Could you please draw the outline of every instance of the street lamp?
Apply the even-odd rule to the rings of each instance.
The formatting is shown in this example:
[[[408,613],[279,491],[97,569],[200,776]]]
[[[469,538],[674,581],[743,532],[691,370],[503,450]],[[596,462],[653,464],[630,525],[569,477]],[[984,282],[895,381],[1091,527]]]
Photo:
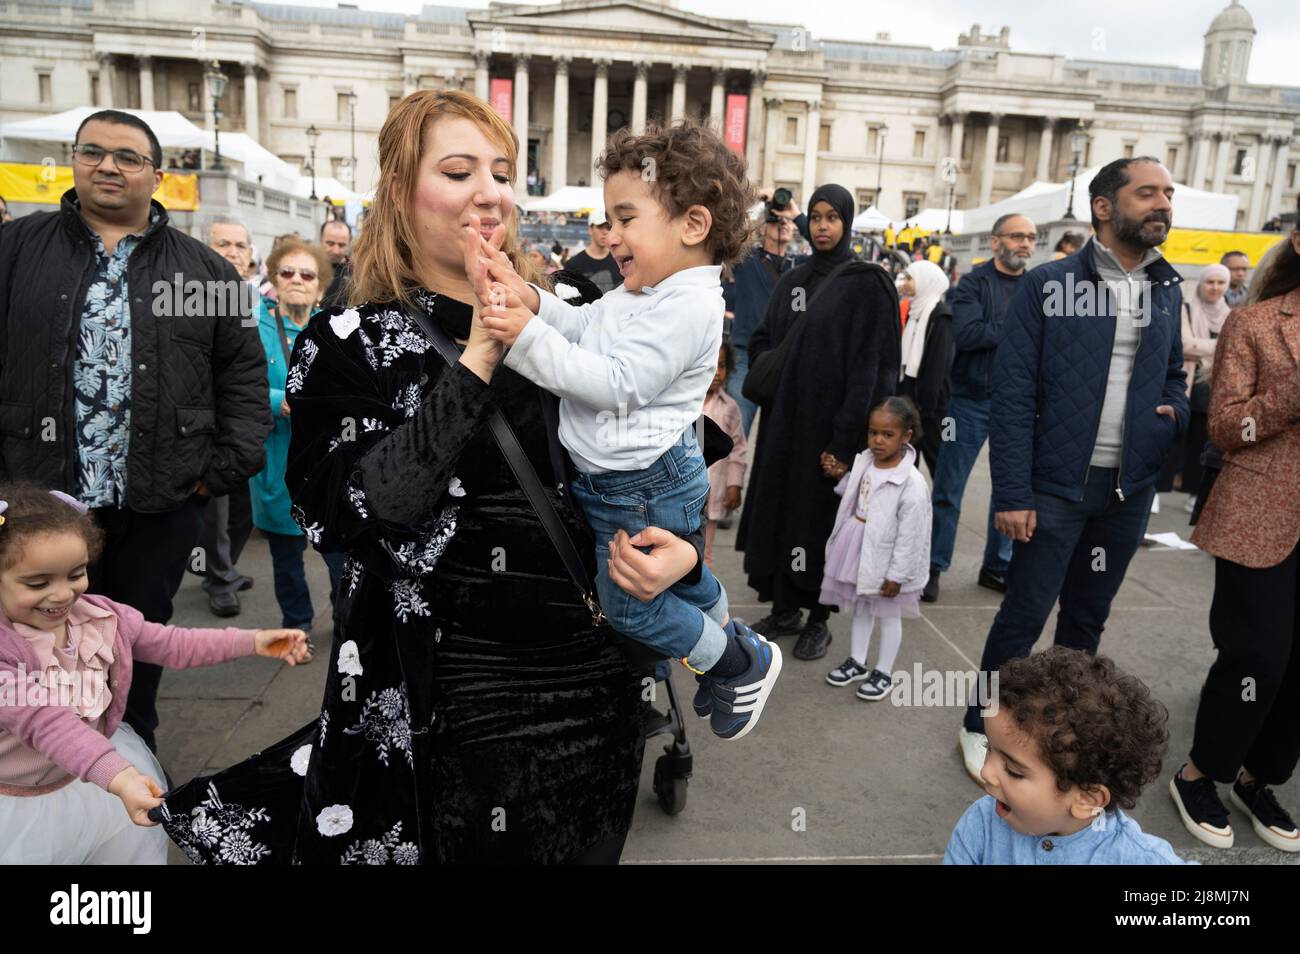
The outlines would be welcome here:
[[[953,206],[955,187],[958,178],[959,170],[958,160],[952,157],[948,157],[943,160],[943,179],[948,185],[948,206],[947,221],[944,234],[951,235],[951,215]]]
[[[310,197],[313,201],[317,199],[316,190],[315,167],[315,152],[320,132],[313,124],[310,125],[305,134],[309,141],[310,157],[311,183],[311,193]]]
[[[1070,220],[1076,220],[1073,206],[1075,187],[1075,182],[1080,166],[1082,154],[1086,149],[1090,138],[1080,122],[1071,136],[1072,161],[1071,170],[1071,185],[1066,218]]]
[[[219,133],[220,119],[222,115],[220,108],[220,100],[226,88],[228,80],[225,74],[221,71],[219,61],[213,60],[205,75],[208,90],[213,102],[214,136],[215,154],[211,169],[216,170],[223,169],[219,145]]]
[[[878,169],[878,179],[876,195],[876,206],[878,210],[881,204],[883,167],[883,156],[888,130],[888,125],[882,124],[878,131],[878,141],[879,145],[878,156],[879,160]]]
[[[355,114],[357,95],[353,90],[348,93],[349,101],[350,124],[351,132],[350,180],[350,187],[354,193],[356,190],[356,166],[357,162],[355,134]]]

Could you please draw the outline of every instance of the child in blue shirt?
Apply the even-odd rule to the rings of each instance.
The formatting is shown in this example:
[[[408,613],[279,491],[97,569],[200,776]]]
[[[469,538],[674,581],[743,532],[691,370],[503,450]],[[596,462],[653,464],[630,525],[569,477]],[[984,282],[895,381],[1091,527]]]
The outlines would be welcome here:
[[[989,794],[972,804],[959,820],[944,855],[943,864],[1184,864],[1167,841],[1146,833],[1121,809],[1133,807],[1143,788],[1159,775],[1163,751],[1167,743],[1167,711],[1139,680],[1117,669],[1111,659],[1057,646],[1027,658],[1010,661],[999,670],[991,707],[984,711],[988,750],[981,777]]]
[[[697,530],[709,493],[707,470],[694,429],[716,370],[723,325],[722,269],[737,262],[748,246],[753,189],[746,178],[744,161],[712,129],[689,120],[667,127],[652,123],[641,135],[622,128],[611,137],[599,163],[610,226],[608,244],[624,283],[595,302],[574,307],[544,289],[526,284],[474,229],[467,229],[467,268],[481,303],[481,319],[488,335],[510,347],[503,364],[560,397],[558,436],[577,470],[569,485],[597,539],[597,589],[603,611],[614,629],[689,667],[701,679],[694,706],[721,738],[740,739],[755,726],[782,667],[781,649],[729,616],[725,591],[706,565],[695,584],[679,583],[647,602],[632,597],[609,578],[607,541],[623,530],[632,538],[651,525],[679,534]]]

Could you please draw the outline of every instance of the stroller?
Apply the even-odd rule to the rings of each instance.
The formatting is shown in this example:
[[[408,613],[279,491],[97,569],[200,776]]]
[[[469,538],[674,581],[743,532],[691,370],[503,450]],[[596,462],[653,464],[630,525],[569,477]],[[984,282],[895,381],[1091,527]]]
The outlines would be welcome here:
[[[668,699],[668,711],[663,713],[649,703],[644,737],[647,741],[662,735],[668,735],[672,738],[664,748],[664,753],[657,758],[654,769],[653,786],[661,809],[668,815],[678,815],[686,806],[688,783],[692,773],[693,758],[685,730],[685,724],[676,691],[672,682],[670,664],[666,659],[655,664],[655,683],[663,683]]]

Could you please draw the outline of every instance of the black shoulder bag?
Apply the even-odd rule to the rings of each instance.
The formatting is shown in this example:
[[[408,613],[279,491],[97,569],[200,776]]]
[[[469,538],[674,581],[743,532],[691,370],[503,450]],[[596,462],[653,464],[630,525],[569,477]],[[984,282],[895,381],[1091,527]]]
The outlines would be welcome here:
[[[742,385],[742,393],[745,398],[761,406],[768,406],[778,390],[783,369],[794,342],[806,324],[816,302],[821,295],[848,266],[855,264],[856,260],[851,258],[833,269],[814,293],[804,310],[777,346],[759,355],[751,364]]]

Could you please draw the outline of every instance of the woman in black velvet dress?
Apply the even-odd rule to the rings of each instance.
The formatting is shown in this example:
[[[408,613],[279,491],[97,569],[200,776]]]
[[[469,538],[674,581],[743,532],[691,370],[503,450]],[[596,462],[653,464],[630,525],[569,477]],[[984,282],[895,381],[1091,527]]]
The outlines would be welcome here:
[[[201,809],[170,820],[168,831],[197,860],[217,860],[216,839],[231,840],[233,852],[280,854],[279,838],[292,838],[292,858],[300,863],[617,862],[632,818],[643,752],[641,674],[629,665],[609,628],[597,625],[486,425],[490,412],[500,408],[555,502],[590,572],[594,540],[555,487],[542,401],[549,396],[501,364],[503,349],[484,334],[466,275],[463,228],[476,220],[512,258],[521,275],[541,283],[517,254],[511,186],[518,143],[510,127],[487,104],[464,92],[414,92],[391,111],[381,133],[378,197],[356,246],[349,306],[320,312],[298,338],[287,388],[293,431],[286,478],[296,520],[318,550],[347,552],[320,726],[293,755],[301,793],[293,811],[279,782],[256,789],[257,764],[289,760],[285,742],[220,777]],[[621,533],[610,564],[617,583],[644,600],[698,569],[698,546],[654,528],[629,542]],[[464,350],[457,364],[447,365],[407,312],[422,307]],[[247,836],[229,831],[242,818]]]

